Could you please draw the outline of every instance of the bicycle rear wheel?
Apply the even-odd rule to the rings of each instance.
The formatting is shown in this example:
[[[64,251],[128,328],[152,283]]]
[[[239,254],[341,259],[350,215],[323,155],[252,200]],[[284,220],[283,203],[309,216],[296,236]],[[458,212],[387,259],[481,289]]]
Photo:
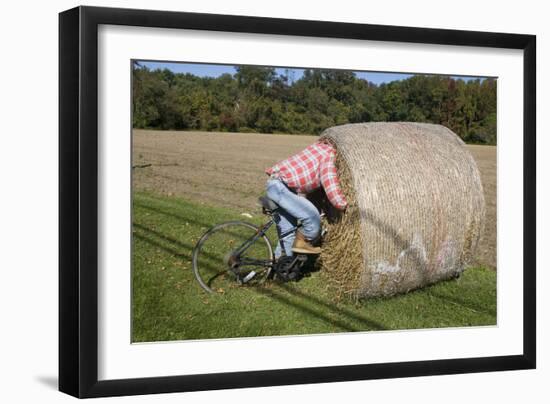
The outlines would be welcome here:
[[[234,221],[220,224],[213,227],[204,234],[198,242],[193,251],[193,269],[196,279],[204,290],[211,293],[215,292],[222,293],[233,287],[237,287],[241,285],[256,285],[264,281],[269,274],[273,261],[273,251],[268,238],[264,235],[258,236],[259,228],[246,222]]]

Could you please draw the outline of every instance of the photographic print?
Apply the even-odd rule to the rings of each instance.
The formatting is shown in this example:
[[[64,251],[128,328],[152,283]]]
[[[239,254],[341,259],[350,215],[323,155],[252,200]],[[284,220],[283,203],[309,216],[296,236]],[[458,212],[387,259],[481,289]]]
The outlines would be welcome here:
[[[495,326],[497,313],[496,218],[497,78],[267,66],[210,64],[170,61],[132,60],[132,343],[147,342],[481,326]]]

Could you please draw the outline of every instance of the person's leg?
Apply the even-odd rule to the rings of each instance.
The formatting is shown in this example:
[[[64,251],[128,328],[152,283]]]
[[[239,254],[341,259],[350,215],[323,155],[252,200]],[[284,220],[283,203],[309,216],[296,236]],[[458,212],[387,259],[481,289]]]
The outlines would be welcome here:
[[[284,242],[283,243],[284,249],[287,256],[293,256],[292,247],[295,237],[295,230],[297,223],[296,218],[292,217],[288,212],[281,210],[275,216],[274,214],[274,219],[279,229],[280,234],[283,236],[278,242],[274,253],[276,258],[279,258],[282,254],[281,244],[280,241]]]
[[[269,180],[267,186],[267,196],[279,205],[285,211],[295,218],[301,221],[302,227],[300,230],[305,237],[309,240],[317,238],[320,232],[320,224],[321,220],[320,215],[316,207],[308,200],[304,197],[299,196],[291,191],[279,180]]]
[[[293,230],[297,224],[297,219],[282,209],[273,216],[280,234],[283,235],[282,240],[285,252],[287,256],[293,256],[292,247],[295,237],[295,232]],[[281,199],[280,195],[281,191],[280,186],[285,186],[278,180],[269,179],[267,183],[266,188],[266,196],[275,202]],[[278,240],[276,248],[274,252],[275,257],[278,258],[282,255],[281,240]]]

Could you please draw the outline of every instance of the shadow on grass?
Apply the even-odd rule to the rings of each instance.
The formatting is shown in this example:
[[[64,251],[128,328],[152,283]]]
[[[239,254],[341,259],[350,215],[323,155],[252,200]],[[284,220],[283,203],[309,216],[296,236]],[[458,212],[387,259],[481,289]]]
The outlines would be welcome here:
[[[166,211],[157,207],[150,206],[138,201],[134,200],[133,204],[135,206],[152,212],[158,214],[174,218],[180,221],[189,223],[206,228],[210,228],[213,224],[201,221],[180,215],[172,212]]]
[[[133,202],[134,205],[141,208],[146,209],[152,212],[168,216],[204,227],[210,227],[214,225],[213,223],[209,223],[187,217],[170,211],[165,210],[162,208],[167,208],[166,206],[162,207],[149,205],[140,200],[134,199]],[[258,202],[254,208],[248,207],[239,207],[239,210],[243,210],[250,211],[253,209],[257,209],[256,213],[260,213],[261,206]],[[224,206],[224,201],[220,201],[219,206]],[[238,214],[234,214],[233,217],[238,216]]]
[[[325,322],[326,323],[346,331],[366,331],[365,326],[370,330],[383,330],[387,328],[380,323],[374,321],[345,309],[336,307],[334,303],[325,301],[298,290],[294,287],[283,284],[277,284],[281,289],[292,295],[301,301],[295,301],[282,293],[272,288],[255,287],[248,290],[268,297],[279,302]],[[193,247],[174,238],[163,234],[138,223],[133,223],[134,227],[138,229],[145,234],[134,233],[134,237],[162,250],[167,253],[177,258],[183,258],[190,259]],[[323,307],[330,315],[321,312],[313,307]],[[360,323],[362,326],[352,326],[350,322]],[[164,241],[165,243],[159,242],[153,238],[157,238]],[[166,242],[172,244],[175,248],[165,244]],[[340,319],[333,318],[330,316],[339,317]]]
[[[315,317],[327,323],[346,331],[366,331],[365,327],[355,327],[346,322],[350,320],[349,318],[345,318],[342,320],[338,320],[330,317],[314,309],[311,305],[313,298],[310,296],[303,293],[299,294],[295,293],[295,290],[288,290],[289,293],[303,299],[303,300],[299,302],[293,301],[279,292],[271,288],[265,288],[257,287],[252,290],[279,302],[290,306],[312,317]],[[332,314],[338,316],[345,317],[349,314],[341,310],[330,306],[327,302],[322,302],[321,305],[328,309]],[[370,320],[361,318],[361,321],[370,329],[380,330],[385,329],[379,324]]]
[[[449,296],[445,294],[436,292],[431,289],[428,293],[432,296],[436,298],[440,299],[444,301],[474,312],[486,314],[492,316],[496,318],[496,310],[490,310],[477,304],[473,302],[464,300],[453,296]]]
[[[168,212],[158,208],[142,204],[138,202],[134,202],[134,205],[146,210],[148,210],[154,213],[174,218],[179,220],[183,222],[190,223],[201,227],[202,228],[208,229],[214,226],[214,225],[210,223],[206,223],[195,219],[191,219],[187,217],[170,212]],[[237,233],[233,233],[229,231],[225,230],[226,234],[231,234],[237,236],[241,236]],[[233,219],[234,222],[237,219]],[[166,240],[170,241],[169,239]]]
[[[280,287],[295,295],[311,302],[317,305],[323,306],[328,309],[339,315],[346,317],[361,323],[373,329],[378,330],[384,330],[388,328],[381,323],[380,323],[363,316],[361,316],[351,311],[340,307],[336,307],[335,303],[322,300],[317,297],[312,296],[307,294],[302,291],[298,290],[296,287],[290,286],[287,284],[281,284]]]
[[[163,234],[138,223],[134,222],[133,226],[139,229],[143,232],[148,233],[150,237],[152,235],[168,243],[175,245],[179,249],[183,249],[189,251],[188,255],[170,247],[167,247],[160,243],[137,233],[132,234],[136,237],[169,253],[180,258],[185,257],[190,259],[192,258],[194,246],[187,244],[169,236]],[[222,259],[222,255],[215,255],[201,249],[201,256],[204,256],[214,260],[218,260]],[[225,231],[225,234],[233,234],[237,236],[241,236],[239,234]]]
[[[149,244],[154,247],[156,247],[162,250],[167,253],[172,255],[177,258],[184,258],[191,259],[191,252],[187,253],[183,253],[171,247],[162,244],[149,237],[142,235],[143,234],[134,233],[133,236],[134,237]]]
[[[176,239],[149,228],[141,224],[134,222],[133,224],[134,228],[136,228],[144,232],[154,236],[168,243],[175,245],[179,248],[184,250],[189,251],[188,255],[166,246],[142,235],[138,233],[134,232],[132,235],[155,246],[162,249],[166,252],[178,257],[185,256],[190,258],[193,250],[194,246],[182,242]]]

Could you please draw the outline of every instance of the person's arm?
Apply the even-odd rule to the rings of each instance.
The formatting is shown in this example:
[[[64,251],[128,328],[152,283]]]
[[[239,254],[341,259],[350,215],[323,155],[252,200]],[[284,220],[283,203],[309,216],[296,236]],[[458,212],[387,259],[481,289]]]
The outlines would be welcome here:
[[[330,157],[320,164],[320,180],[328,199],[332,205],[338,209],[342,210],[347,207],[347,202],[340,185],[335,164],[335,153],[331,151]]]

